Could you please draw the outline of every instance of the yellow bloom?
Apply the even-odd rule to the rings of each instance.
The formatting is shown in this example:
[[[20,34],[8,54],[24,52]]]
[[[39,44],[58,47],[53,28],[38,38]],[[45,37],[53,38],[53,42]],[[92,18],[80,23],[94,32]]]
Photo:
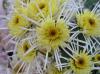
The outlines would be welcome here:
[[[19,44],[18,47],[17,54],[20,59],[26,62],[31,62],[36,56],[36,50],[34,49],[25,55],[25,54],[29,49],[31,47],[28,41],[23,42],[20,46]]]
[[[54,65],[55,64],[50,64],[47,70],[47,73],[50,74],[63,74],[63,71],[59,71]]]
[[[84,12],[76,15],[77,21],[78,26],[82,28],[83,30],[84,32],[85,30],[85,34],[89,36],[100,36],[100,24],[99,26],[100,22],[100,19],[95,13],[88,10],[84,10]]]
[[[47,18],[47,19],[42,22],[41,21],[40,27],[36,28],[37,35],[37,39],[40,45],[45,46],[43,47],[47,46],[45,47],[51,47],[52,49],[56,49],[59,45],[63,45],[64,41],[68,41],[69,37],[70,37],[69,34],[70,31],[69,31],[68,27],[63,19],[61,19],[57,21],[53,20],[54,19]]]
[[[28,16],[33,19],[37,20],[41,18],[43,18],[43,17],[40,12],[39,10],[39,8],[45,17],[50,16],[50,10],[51,8],[51,12],[54,17],[55,14],[58,10],[58,5],[57,0],[51,0],[51,5],[49,4],[50,2],[50,0],[35,0],[34,2],[30,2],[28,5],[28,9],[27,7],[28,11]],[[37,6],[38,6],[38,7],[37,8]]]
[[[19,37],[23,35],[26,31],[24,29],[23,31],[21,27],[28,27],[29,26],[29,22],[23,17],[18,14],[19,13],[14,13],[11,19],[9,20],[8,25],[9,31],[12,36]]]
[[[97,61],[100,61],[100,54],[96,54],[94,58],[96,62]]]
[[[70,64],[72,69],[75,73],[76,74],[89,74],[91,70],[91,58],[88,54],[84,53],[81,53],[77,56],[75,55],[76,60],[72,59],[71,58]]]

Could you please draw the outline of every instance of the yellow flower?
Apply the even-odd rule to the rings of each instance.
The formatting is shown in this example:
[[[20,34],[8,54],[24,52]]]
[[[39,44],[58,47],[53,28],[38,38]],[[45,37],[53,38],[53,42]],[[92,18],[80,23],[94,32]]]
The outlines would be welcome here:
[[[75,73],[76,74],[89,74],[91,70],[92,66],[91,62],[91,58],[88,54],[84,53],[81,53],[77,56],[75,55],[76,60],[72,59],[71,58],[70,64],[72,69]]]
[[[19,13],[14,13],[11,19],[9,20],[8,25],[9,31],[12,36],[19,37],[23,35],[26,31],[21,29],[23,28],[21,27],[28,27],[29,26],[29,22],[23,17],[18,14]]]
[[[28,9],[27,7],[28,11],[28,16],[33,19],[37,20],[41,18],[43,18],[43,17],[40,12],[39,10],[39,8],[44,16],[45,17],[50,16],[50,10],[51,8],[51,12],[54,17],[55,14],[58,10],[58,5],[57,0],[51,0],[51,5],[49,4],[50,2],[50,0],[35,0],[34,2],[30,2],[28,5]],[[38,6],[38,7],[37,8],[37,6]]]
[[[19,58],[25,62],[31,62],[36,56],[36,50],[34,49],[25,55],[25,54],[31,47],[28,41],[23,42],[20,46],[19,44],[18,47],[17,54]]]
[[[96,54],[94,58],[96,62],[97,61],[100,61],[100,54]]]
[[[59,71],[54,65],[55,64],[50,64],[47,70],[47,73],[50,74],[63,74],[63,71]]]
[[[77,21],[78,26],[82,28],[82,29],[85,33],[86,35],[91,36],[100,36],[100,24],[99,26],[100,22],[100,19],[95,13],[88,10],[84,10],[84,12],[76,15]]]
[[[45,48],[45,46],[48,47],[53,48],[51,49],[56,49],[58,46],[63,45],[64,41],[68,41],[68,40],[70,36],[69,37],[69,32],[70,32],[67,25],[63,19],[61,19],[57,21],[53,20],[54,19],[47,18],[47,19],[42,22],[41,21],[40,27],[36,28],[37,35],[37,39],[40,45],[44,46]]]

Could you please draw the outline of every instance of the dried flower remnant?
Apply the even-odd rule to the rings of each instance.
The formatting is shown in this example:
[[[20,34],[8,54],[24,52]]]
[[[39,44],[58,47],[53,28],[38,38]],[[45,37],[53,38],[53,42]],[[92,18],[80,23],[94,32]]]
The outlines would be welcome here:
[[[25,62],[29,62],[27,63],[31,62],[32,62],[32,61],[36,56],[36,50],[32,48],[32,49],[29,53],[28,51],[30,50],[31,46],[28,41],[23,42],[20,46],[19,44],[18,47],[17,54],[19,58]],[[27,52],[28,52],[28,53],[27,54]]]

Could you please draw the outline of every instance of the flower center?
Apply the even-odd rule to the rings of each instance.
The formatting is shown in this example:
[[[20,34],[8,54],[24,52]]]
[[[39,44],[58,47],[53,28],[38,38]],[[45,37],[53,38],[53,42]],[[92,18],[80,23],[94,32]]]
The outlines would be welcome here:
[[[19,19],[18,16],[15,20],[15,23],[18,24],[19,23]]]
[[[85,62],[83,58],[78,58],[75,62],[75,66],[78,68],[84,68],[85,64]]]
[[[100,61],[100,56],[97,57],[98,61]]]
[[[56,31],[57,30],[54,29],[50,30],[49,36],[50,35],[51,36],[55,36],[56,35]]]
[[[90,18],[89,21],[89,22],[91,26],[95,25],[95,20]]]
[[[29,48],[27,45],[24,45],[24,52],[26,52]]]
[[[82,65],[84,64],[84,61],[81,57],[78,61],[79,64]]]
[[[39,3],[39,7],[42,11],[43,8],[45,8],[45,4],[41,3],[40,5]]]

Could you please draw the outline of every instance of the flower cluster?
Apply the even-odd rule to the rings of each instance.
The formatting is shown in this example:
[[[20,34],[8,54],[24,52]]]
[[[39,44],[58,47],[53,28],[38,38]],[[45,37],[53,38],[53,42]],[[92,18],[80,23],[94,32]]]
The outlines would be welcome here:
[[[14,0],[11,5],[11,13],[8,14],[5,18],[7,23],[7,27],[9,34],[10,39],[9,40],[6,44],[7,46],[10,42],[15,45],[13,46],[12,51],[13,55],[10,56],[11,60],[10,61],[11,68],[13,74],[93,74],[100,73],[100,48],[99,50],[100,44],[99,40],[100,34],[100,6],[100,2],[98,1],[92,9],[86,8],[84,5],[84,0]]]

